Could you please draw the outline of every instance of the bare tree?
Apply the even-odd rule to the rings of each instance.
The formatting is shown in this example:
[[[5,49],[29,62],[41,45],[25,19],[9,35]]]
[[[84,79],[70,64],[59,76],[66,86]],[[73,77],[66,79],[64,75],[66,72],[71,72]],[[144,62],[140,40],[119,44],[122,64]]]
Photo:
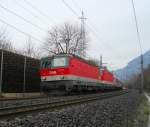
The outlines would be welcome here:
[[[6,30],[7,29],[1,28],[0,33],[0,49],[8,50],[9,51],[13,51],[14,50],[11,42],[8,38],[7,33],[6,35]]]
[[[23,52],[19,52],[22,54],[30,57],[36,58],[40,58],[40,54],[37,48],[35,48],[34,44],[32,42],[31,37],[29,37],[28,40],[27,40],[23,50],[21,51]]]
[[[83,42],[83,39],[81,35],[81,31],[78,25],[72,25],[68,23],[66,23],[62,25],[57,27],[53,27],[50,31],[49,29],[47,41],[44,43],[43,47],[45,50],[46,51],[50,54],[66,53],[70,53],[77,54],[82,56],[83,54],[81,53],[86,52],[87,48],[87,39],[85,38]],[[84,45],[83,43],[84,41]],[[82,44],[82,48],[81,46]]]

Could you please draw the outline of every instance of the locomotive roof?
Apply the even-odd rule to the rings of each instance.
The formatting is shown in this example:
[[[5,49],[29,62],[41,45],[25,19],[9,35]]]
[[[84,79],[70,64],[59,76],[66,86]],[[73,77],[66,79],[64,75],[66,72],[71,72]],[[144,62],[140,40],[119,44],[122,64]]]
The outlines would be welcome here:
[[[62,56],[72,56],[77,58],[87,63],[96,67],[99,67],[96,65],[91,63],[87,60],[83,58],[80,57],[80,56],[73,54],[59,53],[61,54],[57,54],[50,56],[44,57],[41,59],[51,59],[55,57],[55,56],[59,56],[57,57]]]
[[[41,59],[48,59],[46,58],[50,59],[54,58],[56,56],[60,57],[63,56],[72,56],[77,58],[93,66],[98,67],[100,67],[96,65],[92,63],[91,63],[87,60],[83,58],[80,57],[80,56],[73,54],[69,53],[71,54],[62,53],[58,53],[60,54],[56,54],[51,56],[44,57]],[[108,71],[109,73],[110,71],[105,67],[106,68],[102,67],[100,68],[103,69],[104,69]]]

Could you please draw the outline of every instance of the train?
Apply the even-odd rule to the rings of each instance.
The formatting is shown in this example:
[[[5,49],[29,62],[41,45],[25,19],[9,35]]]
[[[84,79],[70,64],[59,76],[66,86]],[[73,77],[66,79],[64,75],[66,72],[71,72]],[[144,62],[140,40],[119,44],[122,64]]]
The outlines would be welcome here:
[[[94,91],[113,90],[117,90],[122,89],[122,86],[118,81],[112,72],[108,71],[108,69],[104,67],[97,66],[86,60],[76,55],[72,54],[59,53],[61,54],[57,54],[50,57],[45,57],[41,59],[40,69],[41,85],[42,90],[45,91],[49,92],[56,91],[64,91],[69,93],[75,91]]]

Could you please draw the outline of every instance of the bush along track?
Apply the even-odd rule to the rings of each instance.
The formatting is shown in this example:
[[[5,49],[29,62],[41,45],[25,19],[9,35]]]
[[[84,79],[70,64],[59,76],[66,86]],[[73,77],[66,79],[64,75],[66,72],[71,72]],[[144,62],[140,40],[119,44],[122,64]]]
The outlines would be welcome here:
[[[102,127],[135,127],[132,125],[136,125],[137,121],[136,122],[135,115],[136,117],[144,112],[140,110],[144,106],[142,106],[138,104],[144,103],[143,95],[141,95],[136,91],[131,91],[128,93],[123,95],[110,98],[102,100],[99,100],[74,106],[71,106],[60,110],[52,111],[43,111],[39,113],[34,114],[25,116],[21,116],[16,118],[11,119],[3,120],[0,121],[0,127],[51,127]],[[146,118],[142,118],[145,119],[145,124],[146,122]],[[144,107],[144,111],[147,111]],[[133,122],[135,124],[130,124]],[[138,126],[141,127],[143,126]]]

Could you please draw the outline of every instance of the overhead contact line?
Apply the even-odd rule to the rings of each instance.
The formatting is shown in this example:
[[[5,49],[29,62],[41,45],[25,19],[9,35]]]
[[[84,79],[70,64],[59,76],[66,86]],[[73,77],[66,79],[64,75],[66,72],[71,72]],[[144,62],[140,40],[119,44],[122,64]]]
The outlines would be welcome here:
[[[5,7],[1,4],[0,3],[0,8],[1,8],[6,11],[12,14],[21,19],[27,23],[33,26],[41,31],[47,32],[48,31],[43,28],[31,22],[25,18],[21,16],[9,9]]]
[[[1,22],[5,24],[19,32],[23,34],[24,35],[29,37],[29,36],[39,42],[44,43],[46,42],[40,40],[37,38],[33,36],[28,33],[25,32],[14,26],[8,23],[2,19],[0,19],[0,23]],[[56,54],[55,53],[55,52],[49,50],[49,52]]]

